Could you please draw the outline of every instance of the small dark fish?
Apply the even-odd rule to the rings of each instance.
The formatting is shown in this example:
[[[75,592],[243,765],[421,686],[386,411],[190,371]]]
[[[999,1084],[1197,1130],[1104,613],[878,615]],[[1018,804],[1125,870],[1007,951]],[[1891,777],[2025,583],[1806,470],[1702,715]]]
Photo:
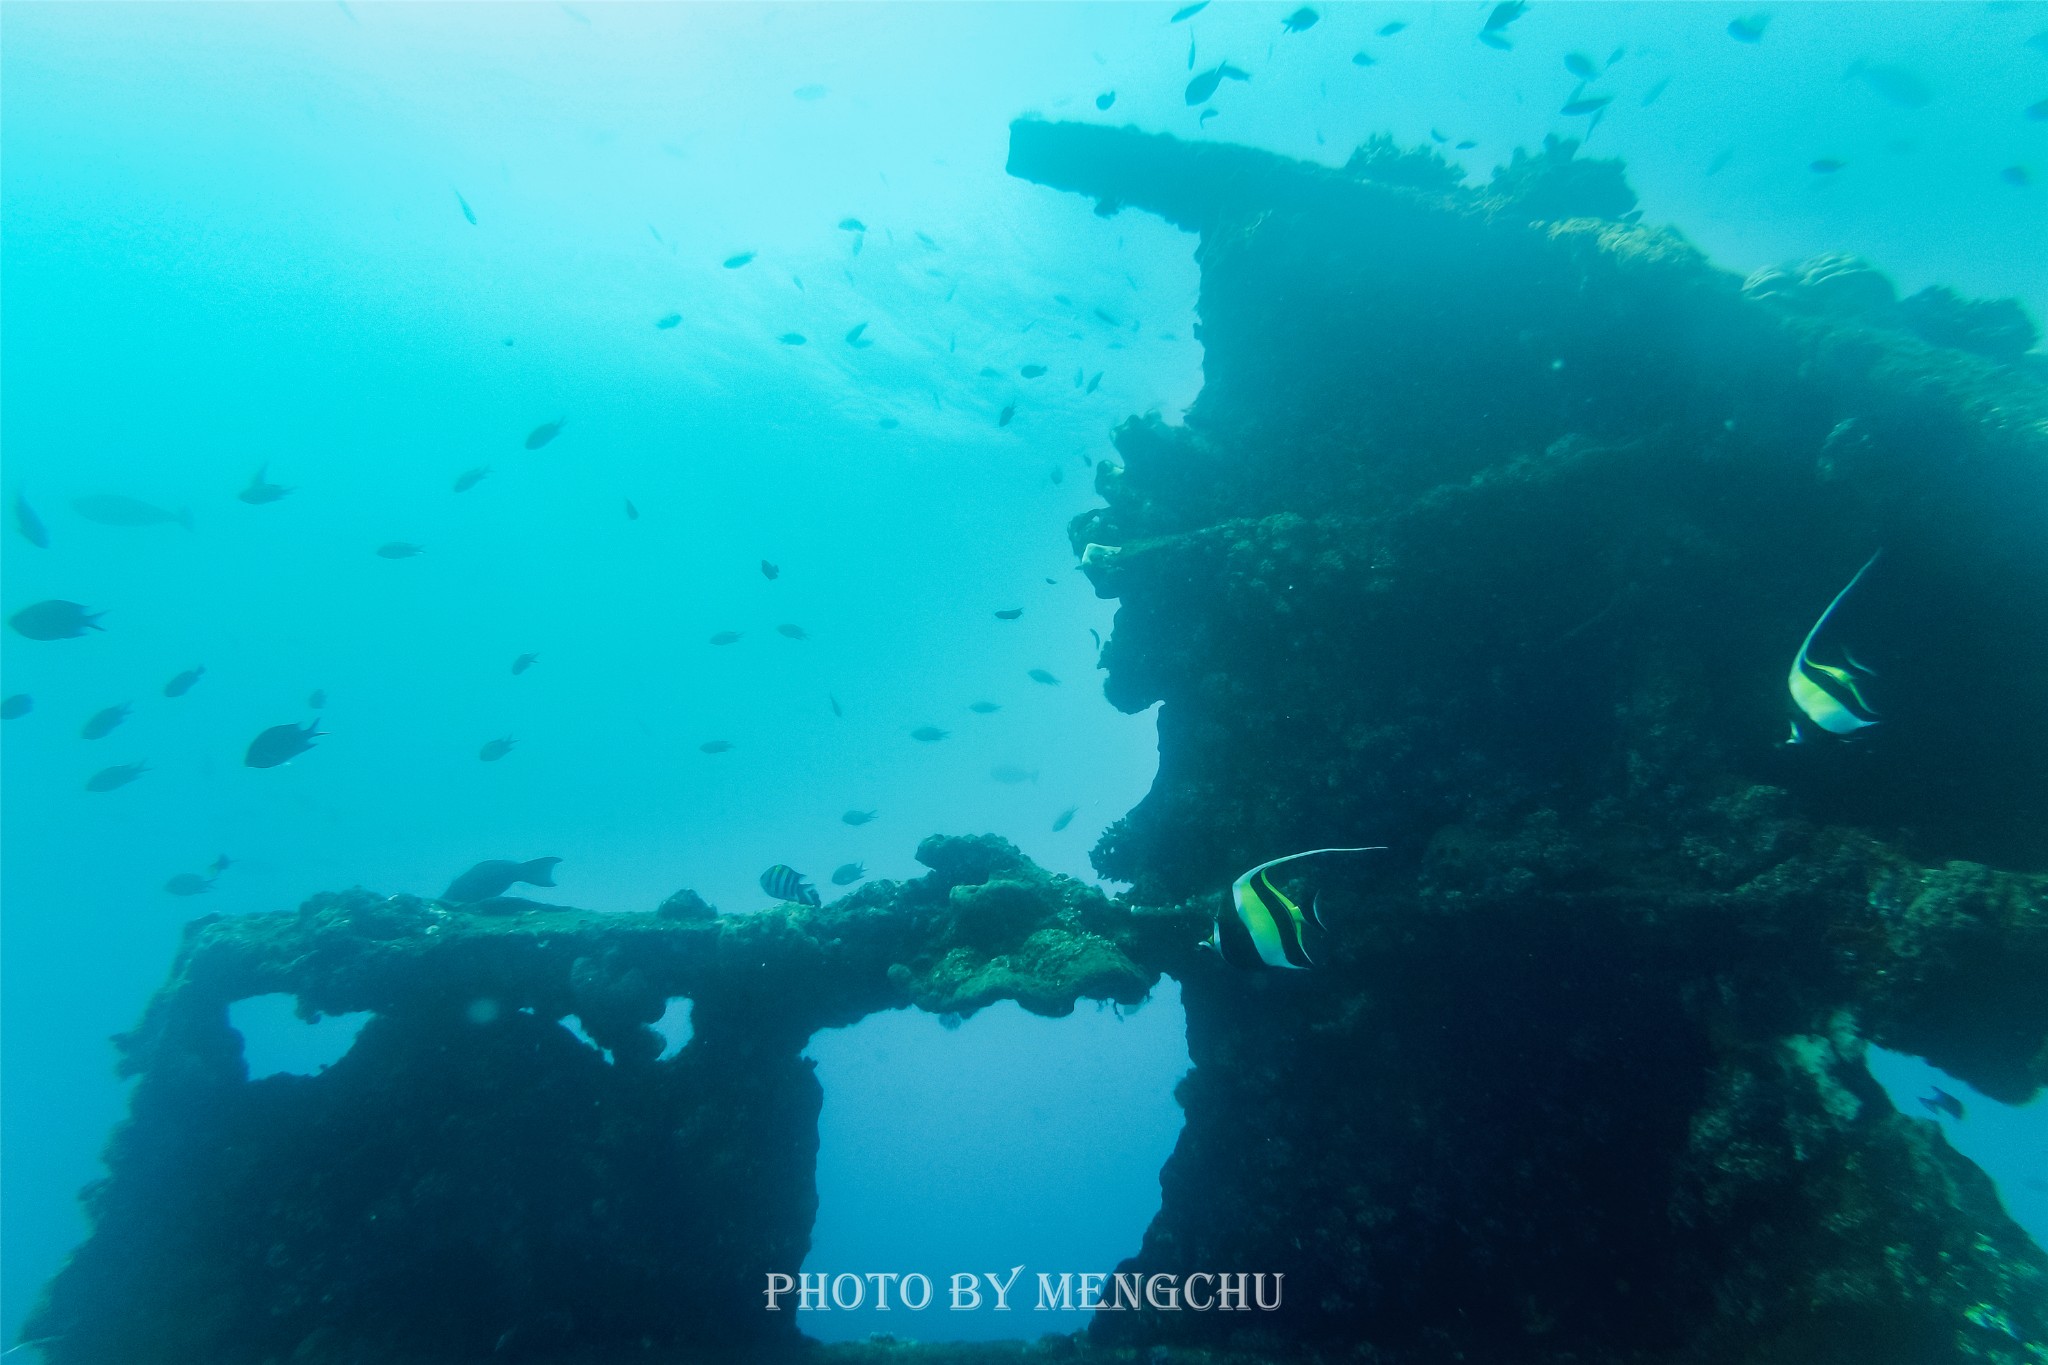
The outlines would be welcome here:
[[[940,741],[948,737],[950,732],[931,725],[923,725],[910,732],[911,738],[927,743]]]
[[[532,666],[540,656],[536,651],[519,654],[512,662],[510,670],[514,676],[522,674]]]
[[[624,509],[626,517],[629,521],[637,521],[640,515],[636,506],[630,498],[625,498],[624,503]]]
[[[1037,781],[1039,776],[1038,770],[1033,769],[1027,770],[1016,764],[1001,764],[991,769],[991,778],[1000,783],[1011,785]]]
[[[779,577],[780,567],[764,559],[760,563],[760,568],[764,577],[772,581]]]
[[[1067,828],[1077,813],[1079,807],[1069,807],[1057,816],[1051,826],[1052,832],[1060,832]]]
[[[856,348],[865,348],[872,345],[872,341],[863,337],[864,332],[869,323],[864,321],[857,324],[845,334],[844,340],[847,344]]]
[[[777,633],[791,640],[802,641],[809,638],[805,629],[799,625],[784,623],[776,627]]]
[[[1468,139],[1462,140],[1455,145],[1455,150],[1469,150],[1474,148],[1478,145],[1476,141]]]
[[[524,442],[524,448],[531,451],[545,447],[557,437],[565,425],[567,418],[559,418],[536,427],[529,433]]]
[[[1320,14],[1311,7],[1303,6],[1286,16],[1282,21],[1284,30],[1290,33],[1298,33],[1313,27],[1320,19]]]
[[[1406,21],[1391,21],[1380,27],[1377,31],[1379,36],[1386,37],[1394,36],[1409,26]]]
[[[509,736],[492,739],[481,746],[478,755],[481,762],[496,762],[509,754],[516,745],[516,740]]]
[[[1639,102],[1642,107],[1647,107],[1652,104],[1664,93],[1670,82],[1670,77],[1664,77],[1654,82],[1646,91]]]
[[[1593,80],[1599,73],[1599,69],[1591,57],[1579,52],[1567,53],[1563,61],[1568,72],[1582,80]]]
[[[845,217],[837,225],[840,230],[861,234],[866,232],[867,228],[863,221],[855,217]]]
[[[1091,627],[1089,632],[1098,651],[1102,648],[1102,639],[1098,631]]]
[[[1376,59],[1366,52],[1361,50],[1353,54],[1351,61],[1353,65],[1363,68],[1372,66],[1376,64]]]
[[[1047,371],[1047,366],[1040,364],[1025,364],[1020,367],[1020,375],[1027,380],[1043,376]]]
[[[1225,62],[1194,77],[1184,89],[1184,102],[1191,107],[1203,104],[1213,97],[1225,78],[1248,82],[1251,78],[1249,74]]]
[[[380,557],[390,560],[399,560],[414,557],[422,553],[424,547],[414,543],[393,541],[381,546],[374,552]]]
[[[998,610],[994,614],[998,620],[1017,620],[1023,613],[1023,608]]]
[[[233,861],[227,855],[223,854],[218,856],[209,866],[208,872],[216,877],[233,865]]]
[[[1097,389],[1101,381],[1104,376],[1104,372],[1098,371],[1095,375],[1091,377],[1084,389],[1084,394],[1093,394]]]
[[[913,233],[918,241],[929,250],[936,252],[943,250],[938,243],[925,232],[918,230]]]
[[[31,712],[34,706],[33,699],[28,693],[10,695],[0,702],[0,720],[10,720],[19,718]]]
[[[841,816],[842,822],[850,826],[862,826],[874,820],[878,813],[872,810],[868,811],[848,810]]]
[[[760,885],[766,893],[786,903],[793,902],[817,908],[821,903],[817,892],[802,875],[786,865],[776,864],[765,871],[760,878]]]
[[[1193,72],[1196,62],[1197,46],[1194,34],[1191,31],[1190,42],[1186,62],[1186,69]]]
[[[786,332],[778,336],[778,341],[787,346],[801,346],[807,344],[807,338],[804,334],[796,332]]]
[[[728,740],[712,740],[699,745],[700,752],[711,755],[721,754],[732,750],[735,746]]]
[[[51,599],[32,604],[14,613],[10,619],[10,624],[16,632],[29,639],[51,641],[82,636],[89,630],[104,630],[97,622],[101,612],[90,612],[81,604],[59,599]]]
[[[998,424],[999,428],[1007,427],[1013,421],[1016,411],[1016,405],[1012,403],[1004,407],[999,414]]]
[[[327,696],[323,689],[316,689],[309,693],[307,704],[308,708],[317,711],[323,711],[327,704]]]
[[[755,259],[756,255],[755,251],[745,251],[726,258],[723,262],[723,267],[729,270],[742,268]]]
[[[2002,169],[1999,174],[2002,181],[2015,187],[2025,188],[2032,183],[2032,176],[2030,172],[2025,166],[2016,164]]]
[[[131,709],[129,704],[123,703],[107,707],[93,714],[82,726],[79,733],[82,739],[91,740],[103,738],[114,730],[127,718]]]
[[[828,694],[828,701],[835,717],[843,719],[844,713],[842,708],[836,697]]]
[[[1003,373],[991,366],[983,366],[978,372],[980,377],[992,379],[1000,379]]]
[[[238,499],[252,505],[260,505],[279,501],[295,490],[291,487],[281,485],[267,481],[267,463],[253,475],[248,485],[237,494]]]
[[[709,638],[709,643],[715,646],[729,645],[736,642],[742,638],[742,632],[730,630],[724,630],[716,633]]]
[[[1028,671],[1028,675],[1032,680],[1045,685],[1059,685],[1060,681],[1055,675],[1042,668],[1034,668]]]
[[[27,502],[24,495],[17,493],[14,503],[14,510],[17,529],[24,539],[39,548],[48,548],[50,543],[46,527]]]
[[[887,430],[894,430],[900,427],[900,419],[885,416],[879,419],[877,424],[880,429]]]
[[[267,728],[252,740],[245,753],[245,766],[262,769],[272,768],[284,764],[313,747],[313,740],[327,734],[317,729],[318,717],[303,727],[288,723]]]
[[[1526,13],[1528,6],[1525,0],[1500,0],[1491,11],[1483,26],[1483,31],[1494,32],[1505,28]]]
[[[1738,41],[1752,44],[1760,42],[1770,18],[1768,13],[1760,13],[1754,15],[1738,18],[1728,24],[1727,31],[1731,37]]]
[[[189,510],[172,511],[122,495],[106,494],[74,499],[71,505],[78,515],[96,523],[115,527],[132,528],[174,523],[184,526],[188,531],[194,529],[192,516]]]
[[[176,675],[163,686],[162,693],[166,698],[176,698],[185,695],[196,683],[206,671],[205,666],[195,666]]]
[[[835,886],[847,886],[864,879],[867,874],[863,863],[845,863],[833,871],[830,880]]]
[[[967,709],[978,714],[993,714],[1001,709],[999,704],[983,700],[971,703]]]
[[[796,88],[792,93],[796,98],[808,102],[819,100],[828,94],[828,88],[821,84],[812,83]]]
[[[85,790],[97,793],[111,792],[133,781],[149,769],[143,760],[134,763],[107,767],[93,774],[85,783]]]
[[[1490,47],[1504,51],[1511,50],[1513,46],[1512,42],[1501,33],[1493,30],[1483,30],[1477,36],[1477,41]]]
[[[459,191],[455,191],[455,196],[463,216],[471,226],[477,225],[477,219],[471,206],[466,199]]]
[[[211,890],[214,883],[214,878],[196,873],[183,873],[170,878],[163,886],[163,890],[172,895],[184,897],[205,893]]]
[[[1569,116],[1578,116],[1596,113],[1606,107],[1612,101],[1612,96],[1596,96],[1571,100],[1561,107],[1560,113]]]
[[[499,859],[481,862],[455,878],[438,899],[451,904],[468,904],[500,896],[517,882],[540,887],[556,886],[553,874],[555,866],[562,860],[557,857],[545,857],[525,862]]]
[[[1208,121],[1219,116],[1220,111],[1212,107],[1203,109],[1198,119],[1198,126],[1205,127]]]
[[[1170,18],[1169,23],[1180,23],[1194,16],[1207,7],[1209,0],[1197,0],[1197,2],[1186,5],[1177,10]]]
[[[1813,172],[1821,174],[1832,174],[1845,168],[1847,163],[1839,159],[1833,158],[1819,158],[1810,163],[1810,168]]]
[[[453,491],[458,494],[472,489],[492,472],[489,465],[473,467],[459,475],[453,483]]]
[[[1100,111],[1106,111],[1112,107],[1116,99],[1116,93],[1112,91],[1107,91],[1098,95],[1095,100],[1095,107]]]
[[[1938,1087],[1931,1087],[1930,1095],[1920,1098],[1919,1103],[1931,1113],[1946,1114],[1955,1120],[1962,1120],[1965,1116],[1965,1108],[1961,1101],[1953,1095]]]
[[[678,312],[673,312],[656,320],[655,327],[661,330],[670,330],[679,326],[682,320],[682,314]]]

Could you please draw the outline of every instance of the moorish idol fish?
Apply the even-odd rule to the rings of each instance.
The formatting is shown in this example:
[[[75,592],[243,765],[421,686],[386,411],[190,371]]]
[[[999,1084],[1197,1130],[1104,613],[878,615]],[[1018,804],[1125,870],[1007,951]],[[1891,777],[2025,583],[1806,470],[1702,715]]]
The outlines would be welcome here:
[[[760,884],[765,892],[784,902],[794,902],[817,908],[821,904],[819,894],[803,875],[786,865],[777,864],[765,871],[760,878]]]
[[[1228,922],[1220,916],[1210,938],[1202,943],[1234,965],[1303,969],[1313,965],[1303,945],[1304,916],[1300,908],[1272,884],[1269,873],[1272,868],[1299,859],[1326,853],[1381,851],[1385,845],[1356,848],[1334,848],[1311,850],[1274,859],[1256,866],[1234,881],[1231,890],[1235,919]],[[1319,896],[1310,908],[1320,926]]]
[[[1788,674],[1789,691],[1796,706],[1808,721],[1833,735],[1846,736],[1876,723],[1876,712],[1861,694],[1856,675],[1870,676],[1873,672],[1844,650],[1847,668],[1817,663],[1809,657],[1814,642],[1834,612],[1876,562],[1879,555],[1874,554],[1830,603],[1805,637]],[[1795,720],[1789,742],[1798,743],[1805,737]]]

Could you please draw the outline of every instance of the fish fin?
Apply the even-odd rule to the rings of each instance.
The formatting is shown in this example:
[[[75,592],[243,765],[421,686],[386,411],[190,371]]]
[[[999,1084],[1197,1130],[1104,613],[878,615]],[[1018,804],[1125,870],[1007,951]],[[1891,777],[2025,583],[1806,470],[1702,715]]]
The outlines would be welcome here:
[[[1318,927],[1328,930],[1328,926],[1320,914],[1320,891],[1318,891],[1312,900],[1311,914]]]
[[[522,876],[518,879],[529,884],[541,887],[552,887],[556,885],[553,879],[553,868],[562,860],[558,857],[547,857],[528,861],[521,868]]]

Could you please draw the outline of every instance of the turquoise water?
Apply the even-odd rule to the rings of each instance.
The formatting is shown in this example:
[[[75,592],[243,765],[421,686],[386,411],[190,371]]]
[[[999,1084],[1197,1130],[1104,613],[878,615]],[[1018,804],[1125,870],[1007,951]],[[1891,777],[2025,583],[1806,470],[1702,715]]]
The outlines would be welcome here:
[[[999,831],[1048,868],[1090,877],[1089,845],[1151,782],[1153,725],[1102,703],[1089,631],[1111,628],[1064,542],[1113,425],[1131,413],[1179,414],[1201,387],[1192,238],[1137,213],[1113,217],[1003,174],[1009,120],[1029,111],[1244,143],[1335,164],[1369,133],[1443,144],[1477,177],[1550,131],[1582,135],[1566,55],[1594,53],[1613,98],[1587,149],[1625,159],[1650,221],[1669,221],[1737,272],[1834,248],[1869,256],[1907,292],[1935,282],[2048,311],[2048,125],[2021,112],[2048,93],[2048,6],[1779,6],[1759,43],[1731,40],[1729,6],[1535,5],[1502,52],[1473,41],[1484,6],[1335,5],[1307,32],[1284,32],[1286,6],[1218,5],[1175,25],[1170,6],[6,5],[4,22],[4,483],[48,524],[47,549],[4,533],[4,610],[59,597],[103,611],[104,633],[68,643],[5,639],[5,691],[35,698],[4,730],[5,1332],[85,1228],[74,1202],[124,1101],[105,1038],[133,1023],[191,915],[283,909],[330,887],[430,894],[480,858],[559,856],[559,901],[644,910],[685,884],[732,913],[761,907],[764,867],[908,877],[925,833]],[[950,1034],[924,1016],[882,1019],[813,1042],[827,1090],[818,1258],[989,1248],[986,1196],[961,1175],[1023,1152],[1071,1151],[1073,1202],[1046,1219],[1044,1260],[1110,1261],[1134,1248],[1150,1209],[1103,1194],[1158,1166],[1177,1129],[1178,1001],[1162,997],[1131,1019],[1030,1020],[1006,1006]],[[1956,1133],[2042,1240],[2048,1131],[1975,1097]],[[255,771],[241,760],[259,730],[318,719],[327,736],[289,766]],[[1016,1078],[1001,1123],[916,1121],[991,1076]],[[1224,86],[1206,124],[1185,101],[1188,44],[1253,76]],[[190,525],[106,526],[72,504],[110,493],[190,516]],[[929,1191],[930,1162],[879,1160],[919,1140],[957,1155],[951,1202]],[[1143,1032],[1109,1073],[1075,1070],[1111,1028]],[[232,863],[200,897],[162,890],[225,854]],[[95,771],[140,760],[149,771],[118,791],[86,791]],[[123,702],[133,711],[103,738],[79,737],[88,717]],[[237,498],[259,469],[292,492],[260,505]],[[921,1224],[882,1223],[906,1190],[925,1194]],[[207,672],[178,699],[162,685],[195,665]]]

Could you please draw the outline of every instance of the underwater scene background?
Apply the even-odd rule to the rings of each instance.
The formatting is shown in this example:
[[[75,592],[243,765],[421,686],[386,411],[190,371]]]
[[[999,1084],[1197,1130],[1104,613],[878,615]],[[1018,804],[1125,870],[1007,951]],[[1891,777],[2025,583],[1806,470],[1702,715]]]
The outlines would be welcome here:
[[[483,1307],[459,1329],[366,1347],[304,1304],[329,1227],[265,1242],[296,1297],[226,1307],[172,1291],[126,1338],[81,1328],[174,1261],[241,1265],[222,1243],[157,1237],[181,1199],[230,1206],[365,1166],[372,1144],[338,1114],[232,1184],[197,1181],[234,1101],[177,1091],[181,1049],[288,1087],[344,1060],[398,960],[477,1033],[532,1009],[536,1075],[631,1067],[646,1024],[702,1097],[760,1075],[788,1124],[702,1136],[742,1107],[701,1103],[671,1224],[758,1180],[791,1271],[1283,1270],[1286,1257],[1415,1267],[1315,1280],[1317,1326],[1227,1338],[1156,1323],[1098,1349],[1235,1348],[1261,1358],[1795,1360],[1869,1359],[2045,1360],[2047,843],[2041,354],[2009,310],[1908,326],[1884,311],[1930,287],[2048,308],[2048,6],[2038,5],[1009,5],[53,5],[0,6],[0,402],[4,402],[4,756],[0,1330],[53,1360],[656,1359],[765,1351],[756,1277],[656,1328],[537,1257],[519,1272],[592,1309],[522,1319],[490,1272],[433,1286]],[[1831,1076],[1817,1114],[1905,1114],[1910,1176],[1858,1157],[1782,1189],[1962,1189],[1921,1227],[1645,1195],[1675,1225],[1775,1228],[1713,1243],[1719,1311],[1802,1255],[1808,1226],[1872,1248],[1983,1227],[1988,1270],[1920,1317],[1858,1317],[1904,1291],[1841,1272],[1796,1327],[1732,1336],[1700,1302],[1593,1308],[1562,1286],[1613,1267],[1552,1229],[1577,1206],[1607,1252],[1626,1246],[1618,1195],[1563,1179],[1578,1137],[1650,1154],[1756,1118],[1730,1095],[1767,1037]],[[1327,845],[1390,847],[1301,881],[1331,912],[1311,977],[1234,971],[1194,952],[1236,875],[1264,860]],[[1457,223],[1603,222],[1607,257],[1728,275],[1728,303],[1764,311],[1810,289],[1811,353],[1696,326],[1710,289],[1604,276]],[[1778,749],[1795,712],[1784,671],[1833,596],[1874,551],[1888,554],[1834,619],[1868,664],[1873,732]],[[813,1338],[1005,1339],[1087,1327],[1088,1313],[880,1315],[865,1307],[796,1323]],[[1378,134],[1393,140],[1349,179],[1444,214],[1426,271],[1360,230],[1322,179]],[[1946,978],[1896,924],[1770,917],[1843,898],[1881,920],[1945,878],[1971,947]],[[462,1150],[530,1176],[590,1134],[470,1114]],[[30,1315],[90,1225],[78,1203],[133,1098],[135,1156],[100,1194],[120,1235]],[[477,862],[560,858],[509,895],[589,911],[426,909]],[[1557,1260],[1520,1280],[1446,1250],[1447,1227]],[[1602,451],[1707,451],[1669,486],[1602,472]],[[1640,961],[1603,889],[1657,866]],[[1908,415],[1830,407],[1830,376],[1862,365]],[[1495,169],[1572,161],[1626,167],[1559,174],[1504,210]],[[1523,1060],[1533,1094],[1465,1066],[1554,1046],[1572,1065]],[[357,886],[376,895],[186,936],[196,915],[264,916]],[[1227,163],[1070,124],[1274,154]],[[1401,1143],[1437,1144],[1471,1186],[1421,1177]],[[1861,258],[1751,290],[1755,272],[1832,252]],[[815,1211],[807,1174],[802,1055],[816,1063]],[[1567,401],[1518,376],[1536,349],[1575,385]],[[703,1264],[755,1264],[743,1217]],[[400,1039],[345,1084],[405,1076]],[[180,1014],[184,997],[229,1008],[232,1035]],[[1541,484],[1536,457],[1585,464],[1584,484]],[[1302,1210],[1357,1203],[1353,1222],[1309,1232]],[[796,868],[829,904],[806,912],[774,867]],[[1402,1031],[1441,1010],[1441,1053]],[[1896,478],[1888,441],[1939,473]],[[2007,464],[1955,458],[1983,430]]]

